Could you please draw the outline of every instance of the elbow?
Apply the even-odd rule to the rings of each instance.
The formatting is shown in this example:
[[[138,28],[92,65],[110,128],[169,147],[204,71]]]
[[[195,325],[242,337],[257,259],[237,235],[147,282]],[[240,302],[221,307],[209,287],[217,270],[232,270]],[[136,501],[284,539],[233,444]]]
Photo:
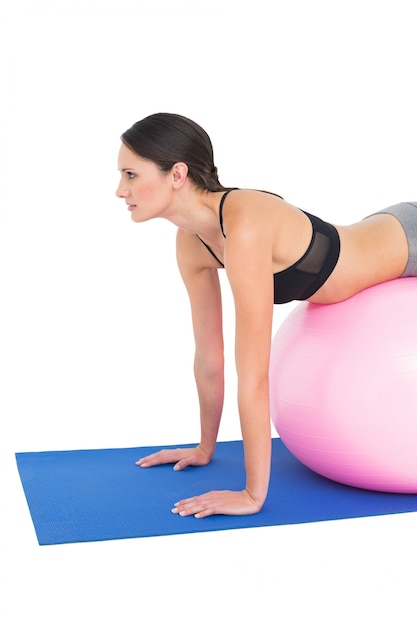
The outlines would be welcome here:
[[[264,375],[254,375],[242,377],[243,376],[238,376],[238,394],[240,398],[251,398],[255,397],[264,396],[265,394],[269,395],[269,378],[268,373]]]
[[[194,362],[194,371],[204,376],[209,379],[216,379],[224,374],[224,353],[219,351],[220,352],[214,352],[208,355],[207,354],[203,355],[196,352]]]

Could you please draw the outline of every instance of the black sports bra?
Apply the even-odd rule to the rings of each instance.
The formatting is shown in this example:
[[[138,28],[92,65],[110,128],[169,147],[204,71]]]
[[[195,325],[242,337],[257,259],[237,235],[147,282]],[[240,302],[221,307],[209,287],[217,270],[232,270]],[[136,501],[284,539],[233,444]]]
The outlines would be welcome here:
[[[332,272],[338,260],[340,252],[340,241],[338,233],[335,227],[315,216],[303,211],[310,220],[313,229],[311,241],[306,251],[298,261],[289,267],[273,275],[274,285],[274,304],[280,304],[296,300],[305,300],[311,297],[324,283]],[[221,199],[219,209],[220,228],[224,237],[226,237],[223,228],[223,206],[226,196],[235,189],[230,189],[224,193]],[[224,267],[222,263],[207,244],[200,239],[219,264]]]

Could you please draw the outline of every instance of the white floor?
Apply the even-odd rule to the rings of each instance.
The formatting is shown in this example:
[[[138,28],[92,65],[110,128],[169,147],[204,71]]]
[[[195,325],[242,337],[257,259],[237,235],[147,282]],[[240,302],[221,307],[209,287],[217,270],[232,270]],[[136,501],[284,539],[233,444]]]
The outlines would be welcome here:
[[[157,623],[179,625],[186,623],[213,624],[279,623],[288,626],[311,624],[348,626],[390,623],[414,626],[417,544],[415,537],[417,513],[293,526],[253,529],[167,537],[42,547],[38,546],[14,464],[12,450],[2,447],[2,481],[1,516],[1,622],[6,626],[21,626],[30,622],[47,626],[78,624],[100,625]]]
[[[417,557],[415,534],[417,514],[409,514],[295,526],[219,532],[205,534],[44,547],[38,547],[10,451],[3,452],[2,475],[6,472],[10,479],[2,488],[1,550],[2,590],[2,625],[11,626],[33,623],[48,626],[78,624],[139,624],[152,622],[177,625],[188,623],[211,624],[248,623],[252,621],[299,626],[306,624],[334,625],[415,624],[415,578],[413,565]]]

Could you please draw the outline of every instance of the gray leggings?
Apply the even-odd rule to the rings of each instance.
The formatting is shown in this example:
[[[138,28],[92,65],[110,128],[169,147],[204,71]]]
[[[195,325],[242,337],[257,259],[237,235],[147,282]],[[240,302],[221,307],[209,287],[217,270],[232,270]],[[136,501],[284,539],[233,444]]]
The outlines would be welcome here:
[[[404,202],[392,206],[373,214],[390,214],[396,217],[401,224],[405,232],[407,238],[409,251],[408,263],[402,276],[417,276],[417,202]]]

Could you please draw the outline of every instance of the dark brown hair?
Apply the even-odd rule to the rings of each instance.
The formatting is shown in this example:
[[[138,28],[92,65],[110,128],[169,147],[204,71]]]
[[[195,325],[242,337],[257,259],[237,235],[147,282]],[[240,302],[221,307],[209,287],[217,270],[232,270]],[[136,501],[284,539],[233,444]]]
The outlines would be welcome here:
[[[219,182],[217,170],[214,164],[213,149],[210,138],[204,129],[190,119],[180,115],[169,113],[156,113],[137,122],[121,135],[121,140],[127,147],[141,157],[153,161],[162,171],[167,172],[178,162],[184,162],[188,167],[188,176],[198,188],[209,191],[221,191],[227,189]]]

